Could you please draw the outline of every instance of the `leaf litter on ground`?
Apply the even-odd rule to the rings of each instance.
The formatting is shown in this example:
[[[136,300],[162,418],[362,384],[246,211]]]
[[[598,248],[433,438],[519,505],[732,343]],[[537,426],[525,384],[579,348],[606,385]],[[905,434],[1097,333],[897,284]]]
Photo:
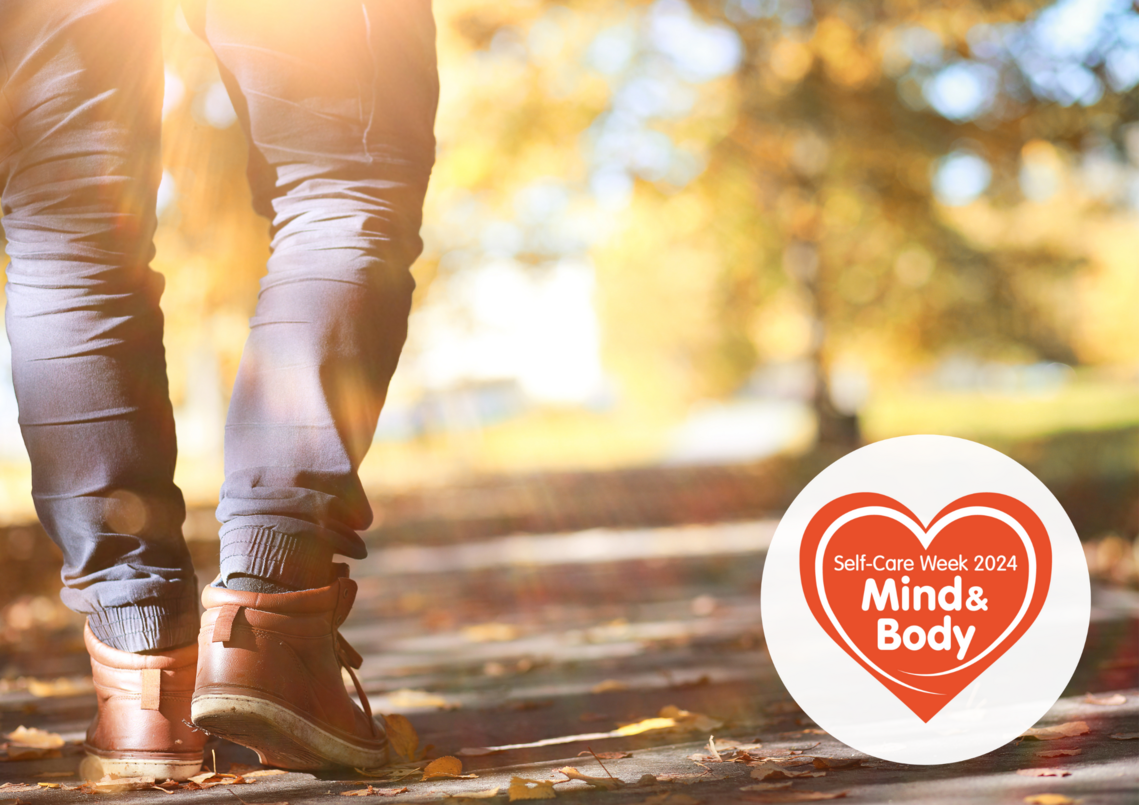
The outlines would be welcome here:
[[[407,787],[395,789],[390,789],[376,788],[369,784],[366,788],[349,791],[340,792],[340,796],[379,796],[384,797],[395,796],[410,791]]]
[[[478,774],[462,774],[462,761],[453,756],[444,756],[431,761],[423,770],[422,781],[434,779],[468,779],[477,778]]]
[[[1058,725],[1027,729],[1020,738],[1039,740],[1055,740],[1087,734],[1091,731],[1085,721],[1066,722]]]
[[[541,781],[515,776],[511,778],[509,789],[509,801],[555,799],[556,795],[554,788],[554,781]]]

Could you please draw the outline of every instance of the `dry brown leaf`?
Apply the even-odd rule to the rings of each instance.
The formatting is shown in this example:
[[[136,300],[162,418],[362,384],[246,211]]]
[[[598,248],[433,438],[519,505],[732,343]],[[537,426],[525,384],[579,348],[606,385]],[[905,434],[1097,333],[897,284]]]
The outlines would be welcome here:
[[[1017,772],[1018,775],[1030,777],[1062,777],[1071,776],[1071,772],[1066,770],[1054,768],[1030,768],[1026,769],[1019,769]]]
[[[1038,753],[1038,756],[1042,758],[1053,758],[1079,755],[1082,751],[1081,749],[1057,749],[1055,750],[1042,751]]]
[[[63,747],[65,743],[64,739],[58,734],[44,731],[37,728],[27,728],[22,725],[6,736],[11,743],[25,747],[45,749],[57,749]]]
[[[538,781],[515,776],[511,778],[509,789],[509,801],[551,799],[556,798],[556,793],[553,787],[554,783],[550,781]]]
[[[155,786],[155,779],[150,777],[118,777],[111,774],[99,780],[85,785],[97,793],[119,793],[123,792],[149,789]]]
[[[395,789],[387,789],[377,788],[369,785],[365,788],[340,793],[341,796],[394,796],[410,791],[407,787]]]
[[[848,797],[848,791],[826,792],[799,790],[785,790],[766,793],[752,794],[745,797],[750,802],[770,803],[820,801],[838,799]]]
[[[1115,733],[1110,735],[1109,737],[1116,740],[1134,740],[1139,739],[1139,731],[1134,733]]]
[[[585,782],[596,789],[605,790],[609,790],[621,787],[623,784],[620,780],[609,777],[595,777],[583,774],[577,769],[573,767],[563,767],[557,771],[572,780],[579,780]]]
[[[1099,696],[1089,693],[1085,696],[1084,701],[1089,704],[1105,706],[1117,706],[1126,703],[1126,697],[1119,693],[1103,696]]]
[[[1046,740],[1053,740],[1073,737],[1089,733],[1089,729],[1087,723],[1083,721],[1076,721],[1045,727],[1028,729],[1021,737],[1025,739]]]
[[[629,687],[627,683],[617,680],[609,679],[601,682],[595,685],[591,688],[591,693],[597,694],[609,692],[625,690]]]
[[[752,766],[751,777],[760,780],[778,780],[792,778],[821,777],[826,775],[827,771],[806,769],[798,771],[785,767],[781,764],[764,761],[757,764],[748,764]]]
[[[476,778],[477,774],[462,774],[462,761],[452,756],[444,756],[431,761],[423,770],[422,780],[439,779],[463,779]]]
[[[288,771],[281,769],[272,768],[268,769],[258,769],[242,774],[243,778],[259,778],[269,776],[281,775],[289,773]],[[231,769],[231,773],[233,773],[232,768]]]
[[[456,805],[460,805],[466,801],[471,800],[489,799],[498,796],[500,790],[499,786],[494,788],[474,792],[457,794],[444,794],[445,798],[454,801]]]
[[[1023,801],[1029,805],[1071,805],[1077,801],[1063,795],[1046,793],[1025,797]]]
[[[590,757],[595,757],[602,760],[612,760],[628,758],[633,756],[631,752],[621,751],[594,752],[589,751],[578,752],[579,757],[585,756]]]
[[[706,748],[711,756],[717,762],[723,762],[719,752],[716,747],[714,737],[710,735]]]
[[[818,769],[845,769],[859,767],[863,763],[863,758],[835,758],[815,757],[812,762],[813,766]]]
[[[402,757],[408,760],[415,760],[419,742],[418,734],[407,718],[400,714],[384,715],[385,730],[392,748]]]

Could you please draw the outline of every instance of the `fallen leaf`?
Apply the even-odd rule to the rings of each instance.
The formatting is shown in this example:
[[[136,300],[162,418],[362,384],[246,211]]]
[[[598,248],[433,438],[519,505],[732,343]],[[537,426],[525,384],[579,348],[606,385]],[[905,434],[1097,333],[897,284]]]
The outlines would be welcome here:
[[[582,773],[577,769],[573,767],[564,767],[556,771],[566,776],[568,779],[579,780],[585,782],[595,789],[604,790],[609,790],[621,787],[623,784],[620,780],[608,777],[593,777]]]
[[[437,694],[422,690],[406,689],[400,689],[387,694],[388,701],[392,707],[401,708],[426,708],[457,709],[460,705]]]
[[[1042,758],[1052,758],[1078,755],[1083,751],[1080,749],[1057,749],[1055,750],[1042,751],[1038,753],[1038,756]]]
[[[1127,699],[1121,694],[1117,693],[1105,696],[1098,696],[1088,693],[1083,700],[1089,704],[1105,706],[1117,706],[1126,703]]]
[[[618,759],[629,758],[633,756],[631,752],[619,751],[598,752],[585,751],[577,753],[579,757],[584,756],[595,757],[604,760],[614,760]]]
[[[1120,740],[1134,740],[1139,739],[1139,732],[1134,733],[1115,733],[1108,736],[1113,739]]]
[[[1053,740],[1077,736],[1089,733],[1089,729],[1087,723],[1083,721],[1078,721],[1040,728],[1031,728],[1025,731],[1021,737],[1025,739],[1046,740]]]
[[[646,773],[639,778],[636,784],[638,786],[655,785],[658,781],[654,775]]]
[[[50,789],[59,789],[62,785],[58,783],[42,782],[38,782],[37,785],[39,788]]]
[[[716,747],[714,737],[710,735],[706,748],[711,756],[717,762],[723,762],[719,752]]]
[[[283,769],[269,768],[271,769],[259,769],[241,774],[245,778],[258,778],[285,774],[290,773]]]
[[[402,757],[408,760],[414,760],[417,752],[419,741],[418,734],[407,718],[400,714],[384,715],[385,730],[392,748]]]
[[[1029,796],[1024,798],[1024,802],[1030,805],[1071,805],[1077,801],[1066,796],[1058,794],[1040,794]]]
[[[58,734],[44,731],[37,728],[27,728],[22,725],[6,736],[11,743],[26,747],[46,749],[57,749],[63,747],[65,743],[64,739]]]
[[[422,780],[439,779],[463,779],[476,778],[477,774],[462,774],[462,761],[452,756],[444,756],[430,762],[423,770]]]
[[[848,791],[828,792],[797,790],[785,790],[783,791],[774,791],[767,793],[753,794],[746,797],[746,801],[765,803],[821,801],[844,798],[848,795]]]
[[[89,787],[96,793],[119,793],[123,792],[149,789],[155,786],[155,779],[150,777],[117,777],[113,775],[109,775],[99,780],[89,783],[84,787]]]
[[[627,683],[617,680],[608,679],[601,682],[595,685],[591,688],[591,693],[597,694],[609,692],[625,690],[629,687]]]
[[[751,773],[751,778],[762,780],[778,780],[789,778],[821,777],[826,775],[827,771],[811,770],[807,769],[800,771],[796,771],[777,763],[761,762],[757,764],[748,764],[753,766]]]
[[[859,767],[863,763],[863,758],[833,758],[815,757],[812,762],[815,768],[820,769],[843,769]]]
[[[53,680],[42,680],[34,678],[26,678],[27,689],[30,694],[38,698],[84,695],[90,693],[95,689],[91,677],[83,677],[75,679],[63,677]]]
[[[652,731],[675,727],[677,723],[675,719],[658,717],[659,718],[649,718],[635,723],[622,726],[613,731],[613,734],[620,736],[630,736]]]
[[[410,791],[407,787],[395,789],[387,789],[377,788],[369,785],[365,788],[340,793],[341,796],[394,796]]]
[[[464,627],[462,631],[464,638],[470,642],[503,642],[515,640],[520,634],[519,628],[509,624],[492,622]]]
[[[1071,776],[1071,772],[1066,770],[1053,768],[1030,768],[1026,769],[1021,769],[1016,772],[1019,775],[1030,777],[1062,777]]]
[[[355,771],[362,776],[389,782],[401,781],[413,777],[421,777],[423,768],[427,763],[420,763],[399,767],[390,767],[374,769],[366,769],[356,768]]]
[[[458,794],[444,794],[445,799],[452,800],[456,805],[461,805],[468,801],[494,798],[499,795],[500,787],[475,792]]]
[[[701,732],[710,732],[721,727],[724,723],[703,714],[690,712],[679,708],[674,705],[667,705],[658,713],[658,717],[674,719],[681,727]]]
[[[557,798],[552,781],[538,781],[515,776],[511,778],[509,789],[509,801],[550,799]]]

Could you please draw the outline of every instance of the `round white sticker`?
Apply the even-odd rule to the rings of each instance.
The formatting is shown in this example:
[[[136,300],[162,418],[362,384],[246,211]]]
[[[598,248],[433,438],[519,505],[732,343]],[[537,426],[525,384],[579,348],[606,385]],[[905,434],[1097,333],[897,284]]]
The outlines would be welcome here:
[[[961,761],[993,750],[1018,737],[1055,704],[1072,675],[1084,647],[1090,615],[1090,583],[1081,544],[1068,516],[1050,491],[1025,468],[999,452],[969,441],[941,436],[908,436],[870,444],[833,463],[803,489],[781,520],[766,557],[761,590],[762,619],[768,648],[780,678],[800,707],[826,731],[857,750],[898,763],[933,764]]]

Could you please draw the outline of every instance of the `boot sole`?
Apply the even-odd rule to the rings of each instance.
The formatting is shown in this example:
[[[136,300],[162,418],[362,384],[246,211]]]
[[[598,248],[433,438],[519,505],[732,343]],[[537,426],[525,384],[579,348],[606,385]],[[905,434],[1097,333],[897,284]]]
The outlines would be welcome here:
[[[151,778],[157,781],[172,780],[183,781],[201,772],[202,762],[200,757],[195,760],[178,760],[126,754],[120,757],[102,757],[89,749],[80,764],[80,777],[85,780],[96,781],[110,775],[122,778],[136,777]]]
[[[288,708],[262,698],[236,694],[207,694],[193,698],[191,710],[192,721],[207,732],[254,750],[263,764],[297,771],[313,771],[338,767],[376,768],[387,764],[387,748],[377,749],[359,746],[334,735]]]

